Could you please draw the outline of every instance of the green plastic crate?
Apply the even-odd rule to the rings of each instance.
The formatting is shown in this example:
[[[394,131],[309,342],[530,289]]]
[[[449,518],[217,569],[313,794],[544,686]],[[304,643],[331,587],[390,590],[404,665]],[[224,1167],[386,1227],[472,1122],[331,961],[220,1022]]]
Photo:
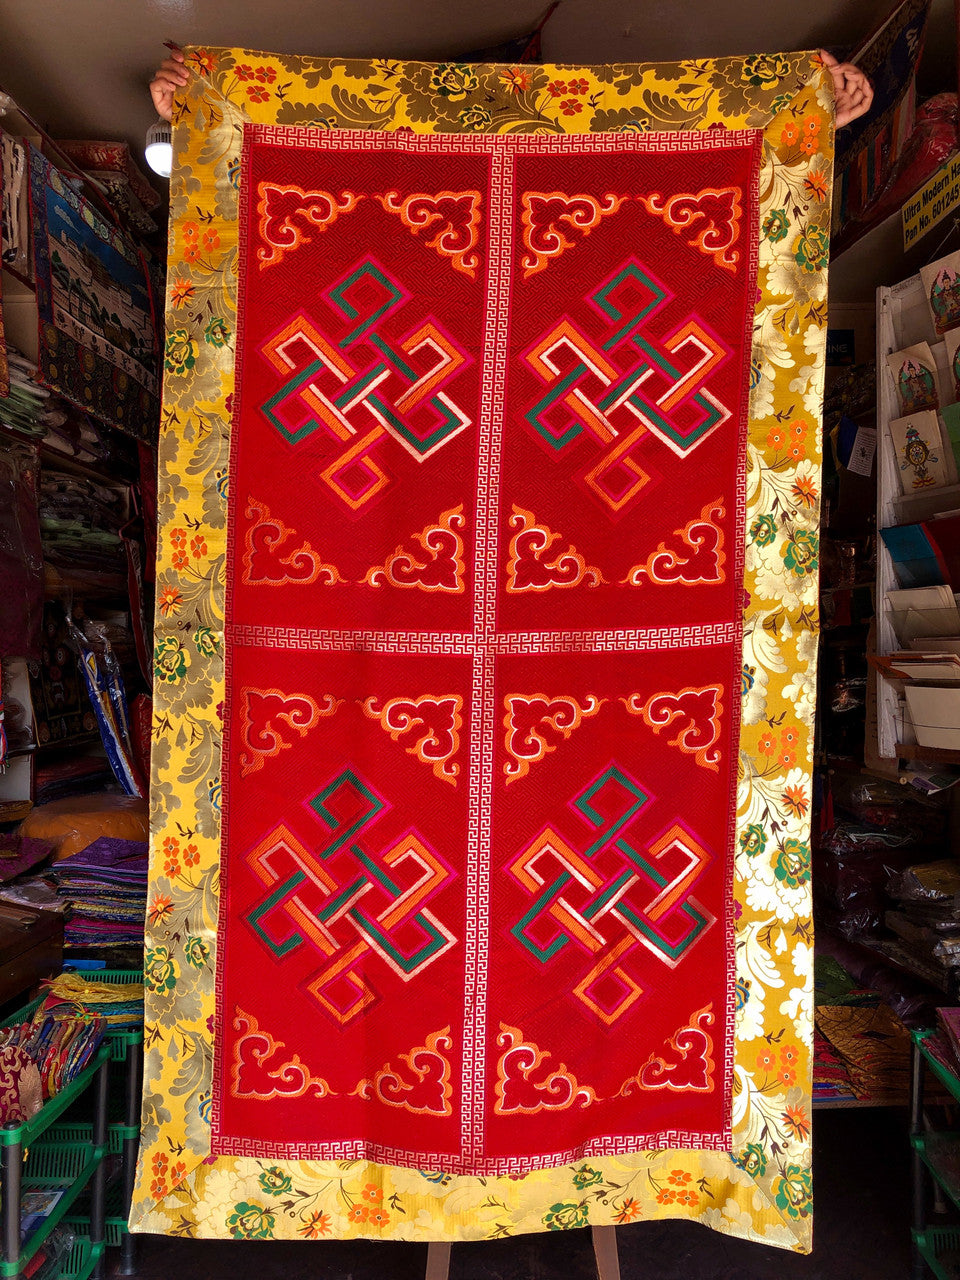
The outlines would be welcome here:
[[[94,1245],[87,1236],[77,1234],[73,1247],[60,1273],[60,1280],[86,1280],[92,1273],[103,1253],[104,1247],[103,1243]]]
[[[128,1233],[127,1215],[123,1203],[123,1192],[121,1182],[116,1179],[108,1183],[105,1200],[104,1241],[105,1248],[117,1248],[121,1246],[123,1239]],[[89,1229],[89,1207],[85,1198],[79,1202],[79,1212],[64,1217],[64,1223],[78,1234]]]
[[[63,1144],[92,1143],[93,1124],[85,1123],[66,1123],[50,1127],[42,1140],[43,1146]],[[106,1150],[109,1154],[122,1155],[124,1138],[131,1136],[139,1136],[139,1129],[121,1125],[108,1125]]]
[[[914,1242],[933,1273],[940,1280],[957,1280],[960,1275],[960,1227],[936,1227],[913,1233]],[[955,1255],[948,1259],[947,1255]]]

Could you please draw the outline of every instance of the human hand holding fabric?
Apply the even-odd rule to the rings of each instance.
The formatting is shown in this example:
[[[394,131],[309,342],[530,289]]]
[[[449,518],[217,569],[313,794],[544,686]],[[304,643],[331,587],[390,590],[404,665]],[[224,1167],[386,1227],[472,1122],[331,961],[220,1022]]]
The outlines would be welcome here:
[[[184,63],[184,54],[178,47],[170,46],[170,55],[159,67],[150,83],[150,91],[154,106],[159,116],[166,121],[171,121],[173,99],[175,91],[188,83],[189,73]]]
[[[869,110],[873,100],[873,89],[867,76],[857,67],[851,63],[839,63],[836,58],[825,50],[820,50],[820,56],[825,66],[830,70],[833,80],[835,100],[835,127],[840,128],[863,116]]]

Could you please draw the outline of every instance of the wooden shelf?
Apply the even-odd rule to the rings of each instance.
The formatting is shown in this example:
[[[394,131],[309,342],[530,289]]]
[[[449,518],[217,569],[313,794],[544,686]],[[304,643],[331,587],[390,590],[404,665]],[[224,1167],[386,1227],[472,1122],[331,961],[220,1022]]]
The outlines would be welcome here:
[[[897,743],[895,748],[896,758],[901,759],[913,759],[931,762],[949,763],[960,764],[960,750],[938,748],[916,744],[907,744]]]

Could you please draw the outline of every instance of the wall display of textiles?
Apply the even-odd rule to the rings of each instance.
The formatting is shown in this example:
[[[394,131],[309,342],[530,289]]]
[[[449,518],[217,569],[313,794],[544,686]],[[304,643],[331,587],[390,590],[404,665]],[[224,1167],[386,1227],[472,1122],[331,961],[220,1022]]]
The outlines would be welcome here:
[[[151,858],[145,991],[151,1029],[133,1229],[228,1237],[462,1239],[681,1216],[787,1248],[809,1250],[812,999],[809,820],[816,653],[819,460],[832,135],[830,78],[810,53],[661,65],[594,67],[345,62],[210,49],[186,51],[197,77],[177,104],[160,468]]]
[[[873,210],[895,170],[914,127],[916,112],[916,72],[922,53],[931,0],[901,0],[862,45],[850,57],[869,77],[874,89],[874,103],[869,113],[843,130],[838,140],[834,178],[833,228],[835,255],[855,242],[874,223]]]
[[[37,511],[39,462],[36,447],[25,441],[17,441],[5,433],[0,435],[0,602],[0,656],[17,656],[34,659],[39,652],[41,611],[43,606],[42,570],[42,551]]]
[[[158,347],[147,259],[122,232],[107,225],[69,180],[35,149],[30,150],[30,186],[39,323],[39,368],[42,382],[90,413],[138,438],[151,439],[156,431],[159,379],[157,369]]]

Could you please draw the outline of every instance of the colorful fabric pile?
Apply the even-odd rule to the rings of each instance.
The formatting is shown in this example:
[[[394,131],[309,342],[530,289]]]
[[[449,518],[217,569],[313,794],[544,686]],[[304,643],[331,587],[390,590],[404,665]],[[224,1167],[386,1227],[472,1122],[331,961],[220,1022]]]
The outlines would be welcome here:
[[[41,984],[47,993],[41,1009],[47,1014],[58,1017],[95,1015],[109,1028],[114,1030],[142,1024],[143,1019],[143,984],[138,982],[123,983],[89,980],[79,973],[65,972]]]
[[[142,942],[147,890],[147,847],[139,842],[104,837],[94,841],[80,852],[55,864],[47,873],[56,885],[59,897],[69,903],[72,910],[65,929],[65,948],[116,948]]]

